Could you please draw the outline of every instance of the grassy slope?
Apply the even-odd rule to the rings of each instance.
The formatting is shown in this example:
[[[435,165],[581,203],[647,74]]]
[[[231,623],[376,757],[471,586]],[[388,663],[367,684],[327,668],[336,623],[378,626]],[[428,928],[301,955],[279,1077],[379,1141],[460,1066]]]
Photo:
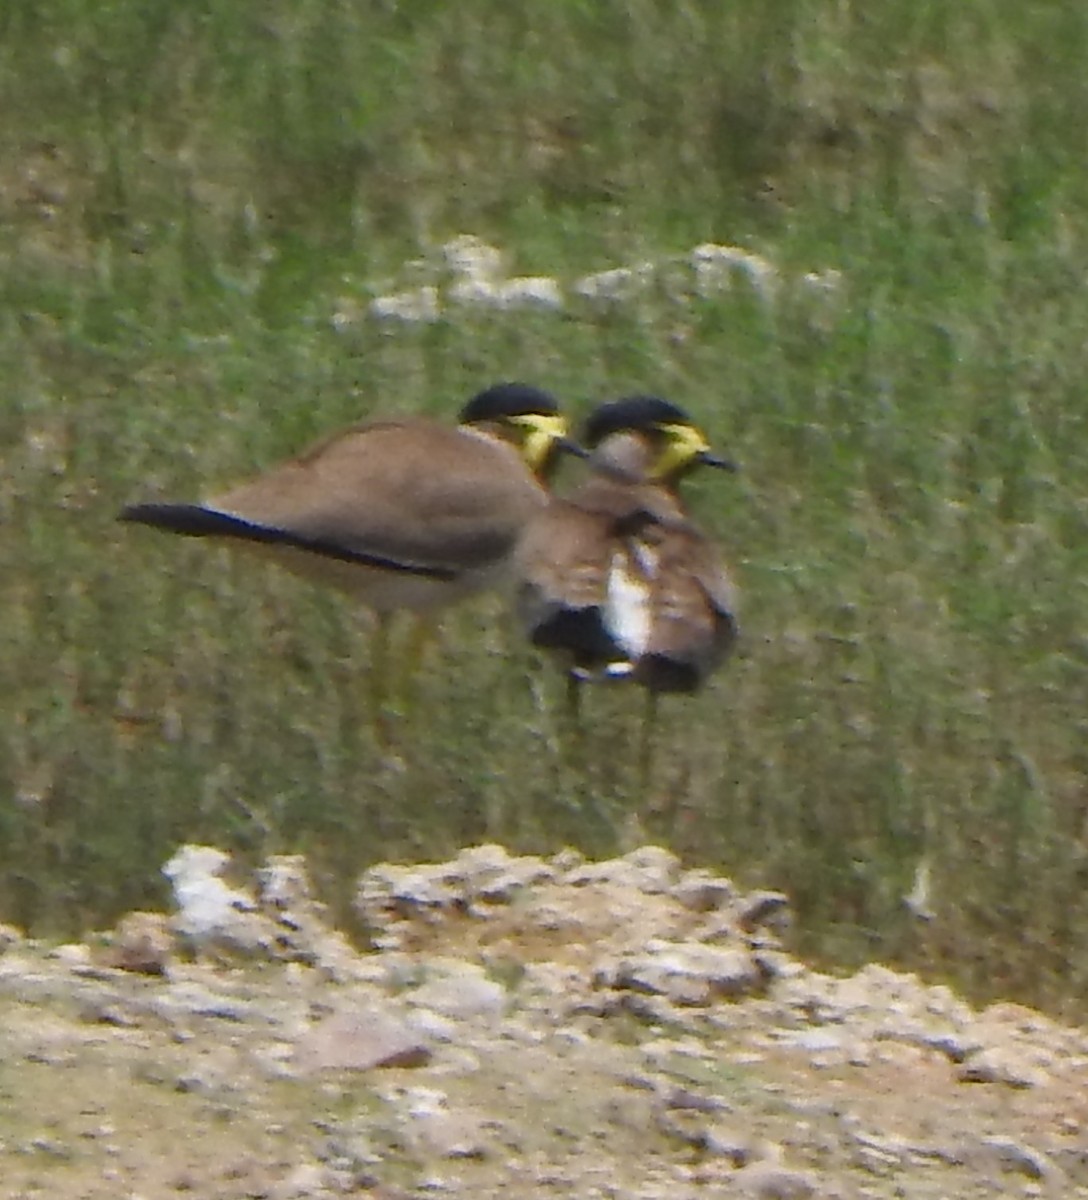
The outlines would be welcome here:
[[[0,16],[0,467],[0,778],[0,910],[41,930],[96,922],[161,895],[156,868],[179,838],[206,838],[256,852],[300,846],[323,862],[334,891],[360,863],[385,855],[442,853],[468,838],[610,850],[637,808],[650,832],[685,852],[793,892],[807,945],[842,961],[877,952],[950,974],[969,986],[1062,1003],[1081,995],[1087,971],[1085,716],[1085,265],[1083,20],[1072,5],[793,2],[553,4],[532,15],[481,0],[471,14],[426,3],[215,2],[173,8],[132,0],[93,6],[53,0],[8,5]],[[736,560],[746,598],[746,651],[702,698],[673,706],[654,795],[638,796],[630,760],[638,702],[621,691],[590,697],[595,724],[579,764],[556,753],[554,680],[530,680],[498,606],[457,613],[427,683],[408,769],[382,767],[360,708],[367,639],[341,602],[245,562],[113,525],[119,503],[154,493],[188,496],[289,453],[323,430],[372,411],[449,409],[482,383],[504,376],[543,382],[581,411],[593,399],[635,388],[660,390],[687,405],[746,467],[743,479],[696,483],[692,503]],[[684,306],[656,294],[615,315],[474,317],[394,330],[331,321],[420,253],[465,230],[510,248],[518,270],[575,275],[720,239],[759,249],[789,274],[835,266],[846,280],[838,304],[823,307],[786,290],[769,306],[743,290]],[[913,925],[899,900],[927,861],[937,921]]]

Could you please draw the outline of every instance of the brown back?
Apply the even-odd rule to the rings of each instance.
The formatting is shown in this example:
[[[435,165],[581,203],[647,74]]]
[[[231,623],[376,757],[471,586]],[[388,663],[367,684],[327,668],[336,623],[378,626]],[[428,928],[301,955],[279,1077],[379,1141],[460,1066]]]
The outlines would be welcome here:
[[[525,521],[546,503],[546,493],[514,448],[501,440],[460,428],[452,429],[426,419],[361,424],[323,441],[305,453],[216,498],[209,506],[253,522],[393,561],[426,566],[484,567],[509,553]]]

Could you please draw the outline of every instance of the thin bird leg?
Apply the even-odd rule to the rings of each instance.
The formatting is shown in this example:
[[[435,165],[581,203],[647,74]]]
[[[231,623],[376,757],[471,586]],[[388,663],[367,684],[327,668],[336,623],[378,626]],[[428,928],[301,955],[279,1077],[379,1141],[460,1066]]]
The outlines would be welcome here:
[[[371,639],[371,650],[368,679],[368,687],[371,724],[378,745],[385,750],[390,749],[394,740],[391,717],[387,706],[390,659],[389,614],[378,612],[375,617],[375,623]]]
[[[587,684],[586,677],[579,670],[571,668],[566,675],[564,700],[557,730],[561,766],[567,772],[573,772],[579,788],[586,784],[586,771],[589,765],[588,748],[588,732],[584,719],[584,695]]]
[[[569,731],[573,734],[581,731],[582,705],[582,694],[583,680],[573,668],[566,676],[565,715]]]
[[[639,789],[644,798],[648,796],[650,789],[656,741],[658,710],[658,700],[656,692],[648,688],[645,691],[645,701],[639,746],[638,762],[639,768]]]
[[[399,707],[400,714],[407,719],[417,710],[421,689],[423,664],[428,648],[437,638],[437,627],[430,618],[415,617],[406,642],[403,669],[401,676],[401,693]]]
[[[567,757],[569,764],[580,769],[584,766],[587,732],[585,725],[583,708],[586,677],[574,668],[567,673],[565,688],[564,721],[562,736],[568,750]]]

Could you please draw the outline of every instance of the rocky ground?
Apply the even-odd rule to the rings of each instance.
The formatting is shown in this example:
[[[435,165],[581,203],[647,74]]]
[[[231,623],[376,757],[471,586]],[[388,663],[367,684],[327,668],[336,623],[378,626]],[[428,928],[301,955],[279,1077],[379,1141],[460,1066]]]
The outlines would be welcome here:
[[[1008,1003],[976,1012],[950,991],[874,965],[843,979],[814,972],[780,950],[777,935],[789,909],[776,893],[743,894],[726,879],[682,868],[668,853],[650,846],[610,862],[509,857],[500,847],[474,847],[446,865],[373,868],[360,879],[357,905],[374,934],[374,951],[360,954],[323,921],[298,858],[272,859],[248,887],[231,885],[227,857],[210,848],[186,847],[168,866],[179,908],[172,917],[135,913],[110,934],[85,945],[48,947],[6,932],[0,957],[0,1195],[7,1197],[375,1197],[758,1197],[1088,1197],[1088,1034]]]

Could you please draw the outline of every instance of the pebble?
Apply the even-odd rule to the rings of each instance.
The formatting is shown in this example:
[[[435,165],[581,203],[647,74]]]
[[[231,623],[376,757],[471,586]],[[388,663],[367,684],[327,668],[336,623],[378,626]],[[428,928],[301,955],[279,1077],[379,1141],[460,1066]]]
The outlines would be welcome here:
[[[298,1068],[307,1073],[328,1070],[365,1071],[382,1067],[420,1067],[430,1060],[432,1053],[425,1039],[407,1021],[377,1009],[352,1008],[335,1012],[319,1022],[297,1043],[295,1061]]]
[[[1017,1173],[1033,1180],[1043,1180],[1052,1179],[1058,1172],[1052,1161],[1044,1154],[1025,1144],[1008,1137],[988,1136],[981,1139],[981,1147],[995,1156],[1000,1166],[1004,1171]]]

